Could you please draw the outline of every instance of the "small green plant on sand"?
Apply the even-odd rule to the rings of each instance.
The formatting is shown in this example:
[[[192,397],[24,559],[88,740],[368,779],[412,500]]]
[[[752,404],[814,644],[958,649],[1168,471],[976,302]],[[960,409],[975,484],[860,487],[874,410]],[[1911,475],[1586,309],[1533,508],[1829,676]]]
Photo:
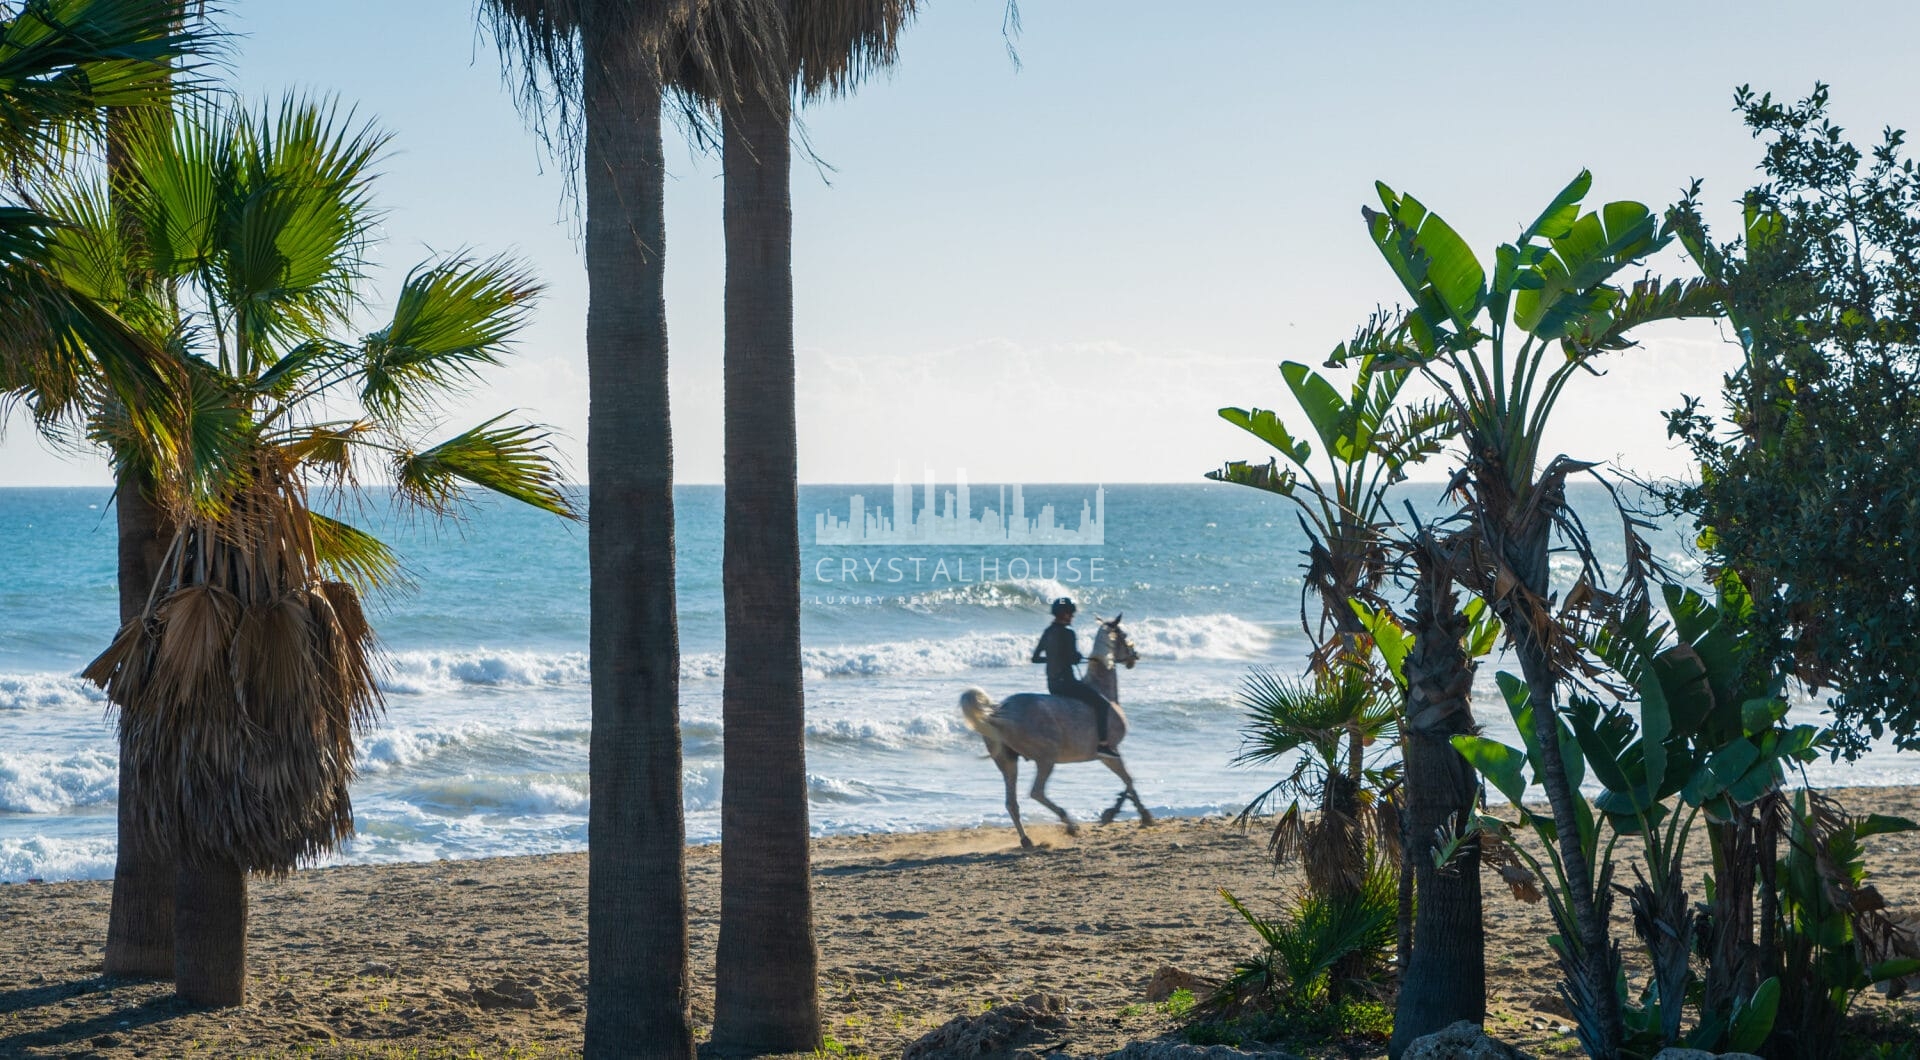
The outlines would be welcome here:
[[[1256,933],[1262,945],[1260,951],[1238,963],[1230,976],[1210,1000],[1210,1007],[1228,1013],[1265,1009],[1297,1014],[1326,1008],[1382,977],[1393,941],[1397,901],[1397,877],[1392,867],[1370,853],[1363,885],[1353,897],[1333,898],[1308,891],[1300,893],[1278,919],[1265,920],[1224,889],[1222,895]],[[1335,973],[1347,969],[1354,970],[1344,977]]]
[[[1391,1032],[1391,1014],[1377,999],[1392,947],[1397,909],[1397,874],[1370,850],[1363,884],[1353,896],[1332,897],[1304,890],[1275,919],[1262,918],[1226,890],[1220,893],[1256,933],[1262,946],[1255,954],[1239,962],[1230,976],[1210,997],[1187,1012],[1206,1017],[1186,1028],[1187,1039],[1196,1044],[1233,1044],[1305,1037],[1376,1038]]]
[[[1198,1003],[1197,998],[1190,990],[1182,988],[1173,991],[1161,1006],[1162,1011],[1176,1019],[1184,1019],[1194,1011]]]

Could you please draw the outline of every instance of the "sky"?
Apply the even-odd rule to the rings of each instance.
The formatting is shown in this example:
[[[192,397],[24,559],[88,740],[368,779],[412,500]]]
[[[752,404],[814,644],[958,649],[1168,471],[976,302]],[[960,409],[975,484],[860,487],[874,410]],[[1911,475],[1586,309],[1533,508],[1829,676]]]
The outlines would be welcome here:
[[[1584,166],[1596,174],[1590,202],[1632,198],[1662,208],[1696,176],[1726,226],[1761,154],[1730,108],[1740,83],[1798,99],[1819,79],[1832,83],[1835,113],[1861,143],[1920,121],[1920,65],[1910,61],[1920,10],[1903,3],[1334,4],[1024,0],[1013,62],[996,0],[931,0],[903,40],[899,65],[853,94],[803,111],[804,139],[819,162],[795,161],[793,195],[800,478],[808,482],[877,482],[963,468],[974,482],[1190,481],[1227,459],[1264,458],[1261,444],[1216,417],[1219,406],[1289,407],[1278,363],[1316,362],[1399,289],[1360,225],[1376,179],[1419,196],[1488,257]],[[565,178],[514,109],[492,40],[478,28],[475,0],[226,0],[233,85],[256,102],[291,92],[334,96],[394,135],[375,194],[387,211],[367,319],[411,264],[446,252],[517,253],[548,286],[515,356],[448,413],[459,426],[509,410],[552,426],[576,479],[585,473],[585,274]],[[721,166],[670,132],[667,265],[676,474],[685,483],[721,481]],[[1604,377],[1576,379],[1561,406],[1547,448],[1657,476],[1686,474],[1659,415],[1687,394],[1713,394],[1738,355],[1715,324],[1694,321],[1651,329],[1642,348],[1604,359]],[[16,417],[0,442],[0,486],[107,483],[101,459],[52,450]],[[1666,255],[1654,267],[1684,274],[1684,260]]]

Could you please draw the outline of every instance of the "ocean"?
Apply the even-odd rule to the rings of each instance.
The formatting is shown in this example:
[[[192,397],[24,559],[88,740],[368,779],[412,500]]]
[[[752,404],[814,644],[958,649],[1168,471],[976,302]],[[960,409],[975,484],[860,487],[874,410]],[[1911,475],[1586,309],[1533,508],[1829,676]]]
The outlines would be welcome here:
[[[1025,541],[863,544],[847,527],[875,526],[898,497],[922,505],[921,486],[802,486],[803,614],[811,823],[818,834],[913,830],[1005,823],[1002,780],[957,712],[958,693],[977,684],[995,697],[1043,689],[1042,669],[1027,662],[1055,596],[1076,598],[1083,651],[1096,618],[1120,614],[1143,659],[1119,681],[1131,731],[1122,749],[1145,803],[1162,816],[1237,812],[1280,773],[1231,766],[1241,741],[1236,689],[1255,665],[1297,673],[1309,644],[1300,624],[1302,533],[1287,502],[1243,488],[1204,484],[1024,486]],[[401,552],[412,585],[372,601],[384,653],[385,718],[362,739],[354,802],[357,835],[328,863],[417,861],[580,850],[587,843],[589,696],[586,527],[503,503],[483,503],[453,524],[393,514],[377,492],[353,498],[353,513]],[[0,489],[0,546],[8,560],[0,588],[0,880],[100,878],[112,875],[117,775],[113,715],[98,690],[73,675],[109,641],[116,623],[115,530],[109,490],[94,488]],[[684,486],[677,490],[687,833],[693,843],[719,839],[722,637],[720,487]],[[1112,802],[1117,787],[1109,771],[1092,764],[1059,768],[1048,794],[1084,821]],[[1917,779],[1906,757],[1879,751],[1858,764],[1814,767],[1816,783],[1893,784]],[[1621,554],[1598,487],[1575,486],[1575,506],[1587,512],[1602,555]],[[1494,660],[1476,681],[1477,714],[1491,736],[1514,738],[1493,684]],[[1000,486],[973,484],[965,510],[978,526],[1009,505]],[[1692,570],[1682,533],[1662,532],[1655,543],[1666,562]],[[1432,506],[1438,485],[1404,487],[1415,505]],[[1087,511],[1097,515],[1096,533],[1077,535]],[[1817,706],[1805,702],[1795,713],[1817,721]],[[1042,544],[1041,521],[1063,530]],[[1052,820],[1029,801],[1026,820]]]

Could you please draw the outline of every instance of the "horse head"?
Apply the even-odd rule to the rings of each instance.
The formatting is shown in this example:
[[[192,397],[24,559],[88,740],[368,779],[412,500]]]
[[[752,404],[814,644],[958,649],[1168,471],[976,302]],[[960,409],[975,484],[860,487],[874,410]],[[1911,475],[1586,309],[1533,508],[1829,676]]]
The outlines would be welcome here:
[[[1117,614],[1113,619],[1101,621],[1092,650],[1093,657],[1100,659],[1110,667],[1116,664],[1131,669],[1141,657],[1120,625],[1123,614]]]

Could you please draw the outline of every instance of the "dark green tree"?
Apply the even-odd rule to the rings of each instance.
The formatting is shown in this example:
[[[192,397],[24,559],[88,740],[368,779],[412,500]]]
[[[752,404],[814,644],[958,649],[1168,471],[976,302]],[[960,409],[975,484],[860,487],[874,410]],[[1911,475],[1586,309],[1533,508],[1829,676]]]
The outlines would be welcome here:
[[[173,122],[150,122],[125,139],[114,183],[74,184],[51,196],[53,271],[66,287],[138,324],[168,353],[165,372],[179,399],[143,422],[112,396],[96,394],[83,411],[88,436],[106,445],[121,476],[149,484],[173,534],[140,610],[87,671],[121,711],[122,752],[144,791],[128,815],[151,848],[175,852],[173,971],[180,997],[194,1004],[239,1005],[245,990],[246,874],[283,873],[350,834],[354,736],[380,706],[360,591],[392,580],[399,564],[376,538],[310,509],[309,489],[349,486],[374,466],[392,476],[395,500],[445,512],[469,484],[567,515],[542,431],[490,421],[428,447],[420,436],[439,429],[440,404],[506,351],[538,286],[511,262],[446,260],[417,267],[399,288],[390,324],[362,337],[343,334],[362,299],[365,253],[378,219],[367,190],[382,134],[350,126],[331,109],[292,99],[257,114],[208,106],[184,107]]]
[[[1920,497],[1910,465],[1920,446],[1920,174],[1903,154],[1904,133],[1888,128],[1870,151],[1857,148],[1828,116],[1828,88],[1818,84],[1807,98],[1789,105],[1741,87],[1734,106],[1763,147],[1763,182],[1744,194],[1742,233],[1716,244],[1700,214],[1698,185],[1674,211],[1673,223],[1688,250],[1715,286],[1744,357],[1725,383],[1726,416],[1710,417],[1695,397],[1669,416],[1670,432],[1687,444],[1700,464],[1700,482],[1671,496],[1677,507],[1695,515],[1708,556],[1737,574],[1753,595],[1755,631],[1779,646],[1755,663],[1780,666],[1810,690],[1831,689],[1838,747],[1851,756],[1888,733],[1900,748],[1920,747],[1920,605],[1915,573],[1920,554]]]

